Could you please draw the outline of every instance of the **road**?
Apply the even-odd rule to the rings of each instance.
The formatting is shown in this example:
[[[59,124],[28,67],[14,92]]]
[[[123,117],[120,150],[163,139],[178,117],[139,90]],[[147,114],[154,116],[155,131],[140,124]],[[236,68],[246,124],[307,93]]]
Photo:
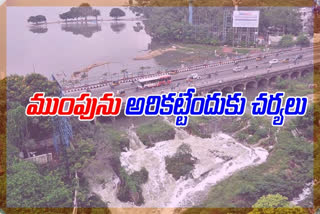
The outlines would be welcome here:
[[[225,64],[208,67],[200,68],[196,70],[184,71],[172,76],[172,82],[169,86],[164,86],[148,89],[136,90],[137,86],[131,83],[122,83],[112,89],[107,85],[103,87],[92,89],[91,90],[92,95],[97,96],[101,96],[105,92],[116,92],[119,90],[124,90],[126,94],[124,97],[135,95],[136,96],[145,96],[149,94],[153,94],[171,91],[182,91],[188,87],[195,86],[196,88],[207,85],[214,85],[219,83],[237,79],[241,79],[253,76],[255,76],[270,72],[271,73],[280,70],[291,68],[297,66],[312,64],[314,57],[314,52],[313,48],[303,48],[302,50],[296,49],[293,51],[288,51],[278,54],[278,57],[275,53],[259,61],[253,60],[241,62],[237,66],[248,66],[248,69],[240,72],[234,73],[232,69],[235,67],[234,63]],[[187,76],[193,73],[197,73],[201,78],[198,80],[194,80],[188,83],[186,80]],[[300,53],[304,58],[298,60],[296,65],[293,63],[293,59]],[[279,63],[272,65],[272,68],[269,68],[269,61],[273,59],[278,59]],[[67,93],[64,95],[73,96],[78,96],[80,92],[75,92]],[[280,62],[283,60],[289,58],[289,63]],[[226,60],[221,62],[224,63],[228,61]]]

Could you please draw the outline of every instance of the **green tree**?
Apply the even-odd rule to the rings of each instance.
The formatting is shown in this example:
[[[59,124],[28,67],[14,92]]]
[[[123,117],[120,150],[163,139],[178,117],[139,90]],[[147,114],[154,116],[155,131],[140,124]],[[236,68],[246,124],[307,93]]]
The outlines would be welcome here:
[[[305,214],[309,213],[305,209],[298,207],[293,207],[293,206],[288,200],[288,198],[283,196],[279,194],[268,194],[270,195],[263,196],[260,198],[258,200],[252,207],[255,208],[248,214],[293,214],[297,213],[301,214]]]
[[[37,15],[36,18],[38,21],[39,22],[45,22],[46,24],[47,20],[46,17],[43,15]]]
[[[260,16],[259,31],[264,34],[268,33],[268,28],[270,27],[274,27],[281,28],[285,34],[290,34],[297,35],[299,31],[300,32],[301,32],[302,26],[300,19],[299,21],[300,14],[299,16],[299,12],[296,8],[284,7],[266,7],[261,9]]]
[[[290,207],[292,206],[288,200],[288,198],[283,196],[279,194],[268,194],[270,195],[260,197],[258,201],[253,205],[253,208],[269,208],[286,207]]]
[[[22,161],[17,159],[9,164],[7,171],[7,187],[9,191],[7,193],[7,205],[13,207],[67,207],[72,205],[72,193],[71,189],[62,182],[59,176],[56,172],[52,172],[48,174],[42,175],[36,165],[30,162]]]
[[[79,17],[81,17],[81,13],[78,7],[73,7],[70,9],[70,13],[73,14],[73,17],[78,20]]]
[[[98,20],[98,16],[102,15],[101,14],[99,10],[95,9],[93,9],[92,12],[92,17],[93,15],[96,19],[96,23]]]
[[[112,17],[117,20],[119,17],[122,17],[126,15],[124,11],[119,8],[113,8],[110,12],[110,17]]]
[[[34,73],[24,76],[26,77],[15,75],[10,76],[6,78],[7,86],[7,98],[8,110],[17,108],[20,105],[26,107],[29,102],[29,98],[32,97],[35,92],[45,92],[47,96],[54,96],[58,95],[59,90],[55,82],[50,81],[45,77],[39,74]],[[28,117],[28,130],[31,138],[37,139],[41,139],[49,137],[52,135],[52,122],[51,118],[47,117],[37,117],[39,118],[32,117]]]
[[[176,153],[172,156],[165,156],[166,170],[177,180],[181,177],[190,175],[192,170],[195,168],[196,158],[193,157],[191,152],[192,152],[190,145],[186,144],[181,144],[177,149]]]
[[[48,80],[47,78],[40,74],[34,73],[25,76],[25,77],[17,75],[12,75],[8,77],[7,78],[7,97],[9,110],[12,106],[16,107],[14,103],[19,103],[23,106],[25,107],[29,102],[29,98],[32,97],[33,93],[38,92],[45,92],[47,96],[51,96],[58,95],[59,89],[56,83]]]
[[[92,6],[91,8],[90,4],[86,3],[82,3],[79,7],[79,10],[82,17],[84,17],[86,24],[87,22],[87,17],[92,15]]]
[[[294,43],[292,35],[284,35],[279,42],[279,47],[283,48],[287,48],[290,47],[294,45]]]
[[[302,34],[300,35],[299,35],[297,39],[296,44],[302,47],[306,47],[310,46],[310,41],[306,35]]]
[[[67,14],[67,12],[65,13],[59,14],[59,18],[65,21],[66,22],[68,22],[68,18],[69,18]]]
[[[28,131],[27,128],[27,118],[25,114],[25,109],[23,106],[19,105],[17,108],[9,110],[8,112],[7,119],[7,133],[8,143],[9,143],[17,147],[22,151],[24,148],[24,144],[26,140]]]
[[[36,15],[38,16],[30,16],[27,21],[30,22],[37,24],[39,24],[39,22],[45,22],[45,24],[47,20],[45,16],[41,15]]]

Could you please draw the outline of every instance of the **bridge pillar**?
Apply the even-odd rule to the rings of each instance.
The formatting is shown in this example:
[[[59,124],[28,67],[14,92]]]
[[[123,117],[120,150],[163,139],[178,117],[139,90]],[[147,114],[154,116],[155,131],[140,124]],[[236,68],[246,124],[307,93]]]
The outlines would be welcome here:
[[[256,89],[258,88],[258,82],[256,81],[249,81],[251,82],[247,82],[245,85],[244,83],[245,87],[244,85],[245,90],[246,90],[251,88]]]
[[[234,92],[239,91],[245,91],[246,89],[246,84],[240,83],[242,84],[238,84],[233,86],[233,90]]]
[[[300,70],[298,73],[298,77],[296,78],[301,78],[302,76],[302,72]]]
[[[273,85],[278,81],[279,77],[277,76],[273,76],[268,79],[268,83],[271,87]]]
[[[287,73],[283,74],[281,76],[282,79],[289,79],[290,75]]]
[[[291,79],[296,79],[300,78],[302,74],[301,73],[300,71],[297,71],[290,74],[290,76]]]
[[[234,92],[234,88],[231,86],[227,86],[225,87],[221,90],[222,92],[222,94],[233,93]]]

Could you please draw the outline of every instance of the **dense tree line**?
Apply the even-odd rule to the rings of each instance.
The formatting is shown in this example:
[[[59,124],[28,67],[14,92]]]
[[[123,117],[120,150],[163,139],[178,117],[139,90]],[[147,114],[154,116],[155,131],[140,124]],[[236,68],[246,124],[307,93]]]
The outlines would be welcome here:
[[[43,91],[49,96],[56,96],[60,94],[59,89],[55,82],[50,81],[45,77],[39,74],[34,73],[24,76],[12,75],[3,80],[0,86],[7,89],[7,132],[8,136],[7,141],[7,159],[8,163],[7,172],[7,186],[9,191],[7,193],[7,205],[17,207],[72,207],[75,179],[73,175],[76,170],[80,170],[95,153],[90,139],[86,138],[80,139],[73,142],[72,148],[68,148],[60,142],[62,147],[57,153],[58,159],[58,164],[37,165],[33,163],[25,161],[20,154],[28,155],[29,149],[40,140],[53,137],[55,123],[52,118],[44,117],[34,118],[25,116],[25,108],[28,103],[28,99],[32,96],[34,92]],[[78,193],[78,207],[104,207],[108,206],[95,194],[90,193],[86,179],[79,173],[79,180],[81,187]],[[74,125],[75,132],[79,132],[77,123],[81,123],[78,121]],[[1,110],[5,104],[1,102]],[[1,192],[1,198],[3,193]],[[5,92],[6,90],[0,91]]]
[[[287,34],[297,35],[301,32],[302,28],[302,25],[300,19],[300,14],[297,8],[285,7],[266,7],[268,8],[264,8],[260,9],[260,15],[259,32],[263,34],[267,34],[269,26],[270,27],[275,27],[282,28],[284,33]]]
[[[275,7],[278,6],[278,7],[282,6],[301,7],[312,6],[312,1],[304,0],[288,0],[284,1],[264,0],[258,0],[260,1],[252,0],[242,0],[240,5],[253,7],[262,6],[271,6]],[[136,0],[136,1],[138,5],[151,6],[160,6],[164,7],[173,6],[188,6],[188,1],[180,0]],[[214,1],[202,0],[198,0],[193,3],[196,6],[225,6],[230,7],[234,6],[232,1],[228,0]]]
[[[187,7],[146,7],[131,7],[131,10],[138,15],[142,14],[148,19],[145,23],[146,32],[151,35],[154,40],[158,40],[166,42],[184,42],[208,44],[218,45],[222,40],[223,22],[224,10],[218,7],[194,7],[193,18],[193,23],[191,26],[188,22],[189,11]],[[283,29],[284,33],[287,34],[297,35],[301,31],[302,27],[298,10],[295,8],[270,7],[264,8],[250,8],[242,7],[241,10],[260,10],[260,14],[259,33],[262,35],[267,35],[269,27],[275,27]],[[150,5],[141,0],[140,5]],[[230,10],[230,8],[226,8],[225,9]]]
[[[68,20],[75,19],[78,21],[81,18],[85,20],[85,22],[87,22],[87,18],[91,16],[91,17],[95,17],[97,22],[98,16],[102,15],[101,14],[100,10],[94,9],[87,3],[83,3],[78,7],[73,7],[68,11],[59,15],[59,17],[67,22]]]
[[[122,17],[126,15],[124,11],[119,8],[113,8],[110,12],[110,17],[112,17],[116,19],[119,19],[117,18]]]
[[[279,42],[278,47],[282,48],[286,48],[291,47],[295,45],[297,45],[301,47],[306,47],[310,46],[310,42],[309,38],[305,35],[304,34],[300,34],[296,39],[297,40],[294,40],[292,35],[284,35]]]

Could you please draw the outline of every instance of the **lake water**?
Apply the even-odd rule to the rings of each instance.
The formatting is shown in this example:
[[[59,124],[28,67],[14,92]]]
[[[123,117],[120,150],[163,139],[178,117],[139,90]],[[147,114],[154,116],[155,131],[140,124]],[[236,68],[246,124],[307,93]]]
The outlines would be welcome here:
[[[36,72],[50,77],[52,73],[64,73],[69,77],[75,72],[83,69],[97,63],[111,63],[92,69],[89,73],[89,78],[118,78],[118,75],[123,75],[120,70],[127,69],[128,75],[141,72],[141,67],[152,67],[144,70],[144,73],[150,72],[154,72],[161,67],[154,59],[140,61],[134,60],[135,57],[145,55],[151,42],[151,38],[145,31],[142,21],[116,21],[111,20],[102,22],[90,21],[87,25],[84,23],[69,23],[68,25],[60,23],[49,23],[59,21],[59,14],[66,12],[71,8],[68,7],[8,7],[7,14],[7,73],[24,75],[29,73]],[[27,20],[31,16],[40,14],[45,15],[49,24],[38,27],[31,27]],[[100,10],[102,19],[110,19],[109,13],[113,7],[94,7]],[[122,7],[126,14],[125,19],[137,18],[127,7]]]

